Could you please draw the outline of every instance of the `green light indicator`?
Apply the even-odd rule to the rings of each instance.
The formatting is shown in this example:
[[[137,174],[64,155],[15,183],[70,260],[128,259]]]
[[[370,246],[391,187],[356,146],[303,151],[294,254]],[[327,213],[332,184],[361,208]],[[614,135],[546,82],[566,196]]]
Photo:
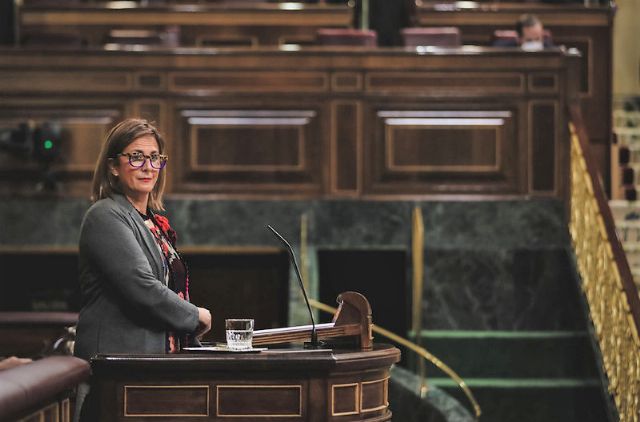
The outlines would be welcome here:
[[[53,147],[53,143],[50,139],[46,139],[43,144],[45,149],[48,150],[52,149]]]

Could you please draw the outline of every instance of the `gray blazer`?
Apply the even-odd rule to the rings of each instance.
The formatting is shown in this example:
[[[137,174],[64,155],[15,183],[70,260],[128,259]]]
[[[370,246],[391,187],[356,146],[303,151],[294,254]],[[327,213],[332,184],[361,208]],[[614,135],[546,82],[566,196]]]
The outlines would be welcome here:
[[[164,284],[164,259],[150,231],[139,214],[123,195],[114,195],[114,197],[101,200],[92,205],[85,215],[82,223],[79,245],[79,275],[83,304],[78,320],[74,355],[87,360],[99,353],[165,353],[165,340],[167,330],[179,332],[194,332],[198,324],[198,310],[196,306],[180,298]]]

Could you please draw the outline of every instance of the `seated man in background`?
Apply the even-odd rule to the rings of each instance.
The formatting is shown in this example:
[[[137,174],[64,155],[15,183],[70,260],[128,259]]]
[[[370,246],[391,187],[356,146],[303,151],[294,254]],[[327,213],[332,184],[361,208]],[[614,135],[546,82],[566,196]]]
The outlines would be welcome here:
[[[520,16],[516,24],[516,36],[503,36],[497,35],[492,46],[505,47],[516,47],[518,46],[527,51],[536,51],[553,46],[550,38],[541,21],[535,15],[529,14],[525,14]],[[496,31],[495,34],[509,32],[513,31]]]

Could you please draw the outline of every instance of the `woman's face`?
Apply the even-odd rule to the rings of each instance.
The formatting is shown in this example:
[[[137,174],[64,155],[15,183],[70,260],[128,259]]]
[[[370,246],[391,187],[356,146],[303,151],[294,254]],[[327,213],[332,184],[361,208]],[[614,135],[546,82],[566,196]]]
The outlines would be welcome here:
[[[143,165],[138,168],[131,166],[127,155],[121,155],[114,159],[111,171],[118,179],[123,193],[128,197],[136,201],[146,201],[149,195],[152,191],[157,181],[160,170],[152,167],[149,159],[146,159]],[[160,154],[158,143],[153,135],[143,135],[135,140],[122,151],[123,154],[128,154],[141,153],[148,157],[153,154]]]

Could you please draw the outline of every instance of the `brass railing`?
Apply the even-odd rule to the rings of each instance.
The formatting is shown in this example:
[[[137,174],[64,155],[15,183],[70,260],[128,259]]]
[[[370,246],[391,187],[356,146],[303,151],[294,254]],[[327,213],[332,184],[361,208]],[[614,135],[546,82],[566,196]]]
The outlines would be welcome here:
[[[412,217],[412,332],[416,333],[415,338],[416,346],[422,347],[422,336],[418,334],[422,332],[422,315],[424,284],[424,226],[422,212],[420,206],[416,205],[413,210]],[[426,367],[424,359],[419,359],[417,367],[417,372],[420,378],[420,394],[422,398],[426,395],[428,388],[426,381]]]
[[[446,374],[456,382],[470,402],[477,420],[481,414],[481,409],[473,394],[463,379],[453,370],[425,349],[406,339],[388,330],[373,324],[373,332],[381,335],[400,345],[405,347],[431,363]],[[325,312],[334,315],[337,309],[314,299],[309,299],[311,306]]]
[[[482,413],[479,405],[473,394],[465,382],[456,372],[435,356],[419,345],[408,340],[386,329],[373,324],[373,332],[381,335],[417,354],[421,358],[419,364],[420,389],[419,394],[423,398],[427,391],[425,380],[424,360],[428,361],[456,382],[470,402],[477,421]],[[423,239],[423,228],[422,215],[419,207],[415,207],[413,211],[413,225],[412,229],[413,237],[412,248],[413,252],[414,288],[414,295],[422,291],[422,281],[423,255],[422,251]],[[309,278],[308,261],[308,218],[306,214],[301,216],[300,227],[301,231],[300,242],[303,283],[308,290],[308,283],[304,282]],[[314,308],[333,315],[337,309],[317,300],[309,298],[310,305]],[[415,325],[415,321],[421,321],[421,311],[416,308],[420,305],[414,301],[413,306],[414,332],[421,333],[421,324]]]
[[[572,107],[571,140],[571,165],[569,219],[569,228],[578,268],[582,281],[581,285],[587,300],[596,335],[603,358],[604,368],[609,380],[609,392],[613,395],[621,422],[640,420],[640,341],[638,335],[640,316],[640,301],[621,245],[615,233],[615,225],[603,190],[588,151],[588,141],[579,110]]]

